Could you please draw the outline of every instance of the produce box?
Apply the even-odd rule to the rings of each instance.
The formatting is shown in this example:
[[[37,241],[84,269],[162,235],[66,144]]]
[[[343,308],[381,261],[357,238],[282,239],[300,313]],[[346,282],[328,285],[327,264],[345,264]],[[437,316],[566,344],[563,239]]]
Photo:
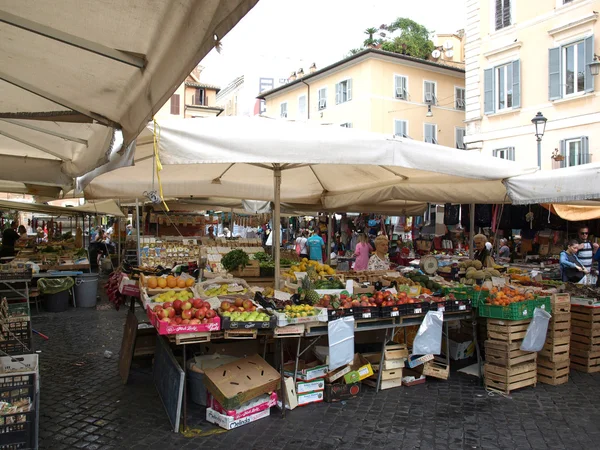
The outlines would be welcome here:
[[[311,381],[320,378],[324,377],[328,372],[328,366],[325,364],[321,364],[317,361],[307,363],[303,360],[299,360],[298,367],[298,371],[296,375],[296,380],[307,381]],[[295,362],[290,362],[285,364],[284,365],[284,373],[286,376],[293,377],[294,376]]]
[[[275,391],[280,383],[280,374],[263,359],[258,354],[223,365],[217,368],[205,370],[204,379],[206,388],[217,401],[227,410],[239,408],[243,404],[263,394]]]
[[[325,402],[337,402],[346,400],[355,397],[360,393],[360,389],[361,383],[357,382],[358,383],[346,384],[338,383],[325,385],[324,398]]]
[[[380,317],[380,307],[376,306],[359,306],[351,308],[353,315],[355,319],[372,319]]]
[[[309,392],[301,394],[298,394],[298,406],[304,406],[308,404],[315,403],[323,402],[324,396],[324,391],[319,391],[317,392]]]
[[[270,315],[268,321],[235,321],[230,318],[225,316],[221,317],[222,329],[226,330],[233,329],[274,329],[277,325],[277,319],[274,315]],[[222,312],[219,308],[219,314],[222,314]]]
[[[314,307],[314,308],[317,313],[317,315],[295,318],[290,318],[285,314],[287,313],[274,310],[272,312],[276,318],[277,322],[277,326],[286,326],[292,324],[299,324],[315,322],[328,322],[328,312],[326,308]]]
[[[352,362],[349,364],[351,371],[344,376],[345,384],[350,384],[355,383],[369,377],[373,375],[373,370],[370,362],[360,354],[356,353]]]
[[[414,368],[425,363],[426,362],[434,359],[434,355],[430,354],[426,355],[410,355],[408,360],[408,364],[410,368]]]
[[[121,278],[118,289],[119,293],[123,294],[123,295],[135,297],[140,298],[140,290],[138,280],[133,280],[129,279],[126,275],[122,273]]]
[[[38,354],[30,354],[14,356],[6,356],[0,357],[0,385],[2,380],[1,375],[6,374],[35,374],[39,373],[39,369]]]
[[[310,392],[316,392],[324,390],[325,383],[323,378],[321,378],[308,382],[297,382],[296,391],[298,394],[302,394]]]
[[[350,365],[346,365],[328,373],[325,377],[325,379],[328,383],[332,383],[337,380],[338,380],[351,371]]]
[[[150,305],[148,305],[146,311],[149,319],[160,335],[168,335],[188,333],[197,333],[215,331],[219,331],[221,328],[221,320],[219,316],[208,319],[210,322],[203,324],[185,324],[177,325],[159,320],[157,315],[151,309]]]
[[[510,305],[506,306],[489,305],[485,304],[479,306],[479,316],[497,319],[512,320],[522,320],[534,317],[533,316],[534,308],[539,307],[547,311],[551,311],[550,297],[540,297],[539,299],[531,300],[527,300],[520,302],[511,303]]]
[[[220,414],[221,414],[231,417],[235,420],[239,420],[252,415],[259,413],[276,405],[278,396],[276,392],[272,392],[271,394],[264,394],[242,405],[236,409],[227,410],[212,396],[208,393],[207,404],[207,408],[211,408]]]
[[[270,414],[270,407],[261,411],[243,418],[239,419],[226,415],[220,413],[211,408],[206,408],[206,420],[211,423],[215,424],[227,430],[231,430],[269,416]]]

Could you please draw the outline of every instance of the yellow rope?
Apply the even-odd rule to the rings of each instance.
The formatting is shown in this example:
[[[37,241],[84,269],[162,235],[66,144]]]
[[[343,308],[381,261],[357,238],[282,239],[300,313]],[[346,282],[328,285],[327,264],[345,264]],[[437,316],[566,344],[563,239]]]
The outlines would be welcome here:
[[[157,123],[155,119],[153,119],[153,139],[154,153],[156,165],[156,171],[158,182],[160,198],[161,198],[164,208],[168,212],[170,211],[165,201],[164,200],[163,189],[160,176],[160,172],[162,171],[163,167],[160,160],[159,153],[160,127]]]

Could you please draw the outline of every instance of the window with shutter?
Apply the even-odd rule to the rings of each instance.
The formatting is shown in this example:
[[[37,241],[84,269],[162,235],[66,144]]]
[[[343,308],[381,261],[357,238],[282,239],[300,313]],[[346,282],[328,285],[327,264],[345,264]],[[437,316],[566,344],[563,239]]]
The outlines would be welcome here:
[[[465,89],[463,88],[455,87],[455,109],[456,109],[464,111],[465,109]]]
[[[405,120],[395,120],[394,123],[394,135],[402,137],[409,137],[408,134],[408,122]]]
[[[511,25],[511,4],[510,0],[495,0],[495,29],[499,30],[506,27]]]
[[[560,146],[561,156],[565,157],[561,163],[561,167],[569,167],[591,163],[591,156],[589,153],[589,139],[586,135],[582,137],[574,138],[561,141]]]
[[[495,112],[494,97],[494,69],[484,69],[484,114],[491,114]]]
[[[298,97],[298,119],[305,119],[306,117],[306,103],[307,98],[306,95],[303,95]]]
[[[193,104],[201,106],[205,105],[205,90],[202,88],[196,88],[194,93]]]
[[[432,81],[424,81],[424,102],[427,104],[436,105],[437,103],[436,92],[436,83]]]
[[[178,94],[174,94],[171,96],[170,105],[170,113],[173,115],[179,115],[180,113],[180,95]]]
[[[437,126],[434,124],[426,124],[428,123],[424,124],[424,141],[428,143],[437,144]]]
[[[340,82],[341,83],[336,84],[336,104],[344,103],[350,101],[352,98],[352,80],[348,79]]]
[[[578,95],[584,92],[593,92],[594,88],[594,81],[589,64],[593,61],[594,55],[594,37],[593,35],[576,42],[560,47],[549,49],[549,100],[555,100],[572,95]]]
[[[456,128],[456,148],[459,149],[466,149],[466,145],[464,141],[465,136],[466,132],[465,128]]]
[[[394,91],[394,95],[396,99],[408,100],[407,83],[407,77],[398,75],[395,76]]]
[[[494,157],[499,157],[497,158],[504,159],[514,161],[515,161],[515,151],[514,147],[507,147],[505,148],[495,149],[492,153]]]
[[[318,90],[318,110],[322,110],[326,109],[327,105],[327,88],[325,87]]]
[[[283,118],[287,118],[288,114],[287,107],[287,102],[285,102],[280,104],[280,117]]]
[[[521,107],[520,60],[516,60],[507,64],[484,70],[484,114],[491,114],[502,110]]]

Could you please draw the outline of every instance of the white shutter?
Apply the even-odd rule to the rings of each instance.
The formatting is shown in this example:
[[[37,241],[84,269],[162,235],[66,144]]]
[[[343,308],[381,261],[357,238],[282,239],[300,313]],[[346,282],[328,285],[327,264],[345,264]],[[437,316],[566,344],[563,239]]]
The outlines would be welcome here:
[[[352,99],[352,79],[348,79],[346,83],[347,93],[347,101],[353,100]]]
[[[565,140],[561,140],[559,144],[560,151],[560,155],[564,158],[563,159],[560,163],[560,168],[568,167],[567,166],[567,157],[566,146],[566,142]]]
[[[587,164],[591,162],[591,159],[589,153],[589,138],[587,137],[582,137],[581,140],[581,149],[580,164]]]
[[[515,148],[513,147],[508,147],[507,152],[507,159],[513,161],[515,161]]]
[[[341,99],[341,83],[338,83],[335,85],[336,89],[335,103],[338,104],[340,103]]]

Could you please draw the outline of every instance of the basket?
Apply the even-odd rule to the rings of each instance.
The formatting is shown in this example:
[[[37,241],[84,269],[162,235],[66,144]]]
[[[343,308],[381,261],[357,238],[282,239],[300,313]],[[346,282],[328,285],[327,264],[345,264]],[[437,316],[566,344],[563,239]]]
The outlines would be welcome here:
[[[6,402],[12,404],[26,401],[28,404],[22,406],[22,410],[5,414],[0,415],[0,440],[2,449],[9,448],[37,448],[35,441],[36,417],[35,404],[36,406],[37,383],[35,372],[25,374],[9,374],[0,376],[0,402]]]

